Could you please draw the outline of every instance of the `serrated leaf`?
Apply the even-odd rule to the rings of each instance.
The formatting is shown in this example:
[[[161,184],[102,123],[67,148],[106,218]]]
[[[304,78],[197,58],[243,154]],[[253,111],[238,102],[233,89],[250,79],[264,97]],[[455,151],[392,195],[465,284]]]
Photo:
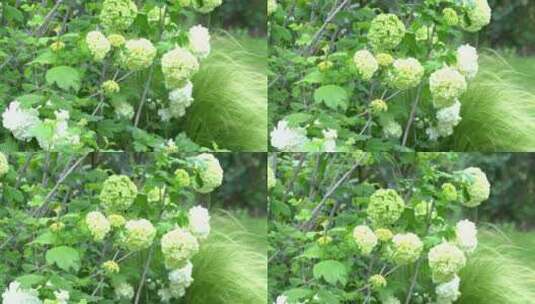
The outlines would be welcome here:
[[[347,104],[348,96],[346,91],[342,87],[335,85],[325,85],[315,90],[314,95],[314,99],[316,103],[324,103],[328,107],[335,110],[339,108],[343,110],[347,110]]]
[[[79,73],[76,69],[68,66],[59,66],[48,70],[46,74],[46,80],[49,85],[55,84],[59,87],[64,90],[74,89],[76,91],[80,90],[81,81]]]
[[[327,260],[318,263],[314,266],[313,271],[314,278],[318,279],[323,278],[327,282],[334,285],[338,282],[344,285],[347,283],[347,276],[348,274],[345,265],[337,261],[333,260]]]
[[[53,264],[57,265],[61,269],[67,271],[71,270],[78,271],[80,268],[80,258],[79,254],[77,250],[71,247],[65,246],[56,247],[51,249],[46,252],[46,258],[47,264],[51,265]]]
[[[28,275],[23,275],[16,278],[15,280],[21,284],[23,288],[30,288],[36,285],[44,283],[45,279],[46,279],[44,276],[35,274],[26,274]]]

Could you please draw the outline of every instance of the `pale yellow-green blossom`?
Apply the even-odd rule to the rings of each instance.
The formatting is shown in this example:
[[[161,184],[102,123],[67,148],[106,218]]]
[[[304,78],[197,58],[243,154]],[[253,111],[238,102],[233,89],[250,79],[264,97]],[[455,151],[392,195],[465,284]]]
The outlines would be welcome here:
[[[467,84],[464,76],[455,69],[449,67],[445,67],[436,71],[430,76],[429,83],[431,93],[435,107],[442,108],[452,106],[456,101],[467,89]]]
[[[394,189],[378,189],[370,198],[367,210],[368,217],[375,226],[381,227],[392,224],[400,218],[405,206],[405,202]]]
[[[130,0],[104,0],[102,5],[102,9],[99,17],[102,25],[109,30],[113,30],[120,31],[125,30],[131,26],[135,19],[138,11],[136,6],[134,2]]]
[[[421,253],[423,249],[423,244],[419,237],[412,233],[407,233],[403,234],[395,234],[392,240],[393,245],[392,252],[392,259],[396,264],[401,265],[409,264],[415,262],[419,258]]]
[[[124,67],[130,70],[135,71],[144,69],[149,67],[152,63],[157,53],[157,50],[149,40],[143,38],[139,39],[130,40],[126,41],[124,50],[121,54],[121,60]]]
[[[95,241],[103,240],[111,229],[110,224],[106,218],[102,213],[97,211],[93,211],[86,215],[85,222],[89,230]]]
[[[378,69],[378,64],[375,58],[372,53],[367,50],[359,50],[354,54],[353,61],[357,70],[359,74],[363,80],[370,80]]]
[[[406,33],[406,29],[403,23],[396,15],[392,14],[380,14],[372,20],[368,34],[368,39],[370,44],[374,49],[379,50],[389,50],[394,48],[398,46],[401,42]]]
[[[97,31],[90,31],[87,35],[85,40],[89,50],[95,61],[102,61],[110,50],[111,48],[110,42],[107,39],[101,32]]]
[[[105,180],[100,194],[100,200],[102,205],[105,209],[113,211],[115,210],[119,211],[123,211],[129,208],[132,204],[137,195],[137,186],[132,182],[128,176],[122,175],[112,175]]]
[[[366,256],[370,254],[373,250],[378,242],[377,238],[372,230],[368,226],[364,225],[359,225],[354,228],[353,233],[353,237],[361,253]]]
[[[466,264],[466,258],[463,252],[456,246],[446,242],[444,242],[432,248],[431,249],[428,254],[428,260],[430,269],[431,269],[433,281],[437,283],[444,283],[452,280],[455,276]]]
[[[150,247],[156,235],[156,230],[150,221],[143,219],[137,220],[131,220],[125,223],[125,233],[123,241],[124,246],[131,251],[135,251],[145,249]]]
[[[199,244],[196,238],[189,231],[179,228],[177,228],[165,234],[161,239],[161,249],[164,257],[164,261],[167,269],[176,269],[184,266],[190,258],[194,256],[199,251]]]
[[[196,167],[196,171],[198,174],[199,180],[200,181],[194,184],[194,189],[198,192],[203,193],[207,193],[211,192],[215,189],[221,185],[223,178],[223,171],[217,158],[212,154],[207,153],[203,153],[195,157],[197,163]]]
[[[161,63],[162,70],[165,80],[166,87],[169,89],[175,89],[184,86],[187,80],[195,74],[199,69],[199,63],[196,57],[189,51],[183,48],[178,47],[168,52],[162,56]]]
[[[490,194],[490,184],[487,178],[485,173],[479,168],[475,167],[471,167],[464,170],[463,169],[463,173],[468,175],[471,179],[470,183],[467,187],[467,190],[469,199],[462,204],[469,207],[476,207],[480,205],[484,201],[488,199]]]
[[[424,75],[424,68],[417,59],[413,58],[407,58],[405,59],[398,59],[394,61],[392,70],[390,72],[390,82],[392,86],[400,90],[404,90],[409,89],[415,87],[419,84],[421,80]]]

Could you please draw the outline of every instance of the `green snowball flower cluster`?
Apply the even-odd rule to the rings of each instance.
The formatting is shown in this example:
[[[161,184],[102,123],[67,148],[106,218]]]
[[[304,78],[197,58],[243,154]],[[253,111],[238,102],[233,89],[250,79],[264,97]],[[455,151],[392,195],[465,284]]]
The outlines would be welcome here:
[[[450,26],[454,26],[458,25],[459,21],[459,17],[457,13],[454,9],[450,8],[445,8],[442,12],[443,17],[446,24]]]
[[[200,165],[195,168],[197,172],[200,180],[200,184],[195,183],[194,188],[197,192],[204,193],[208,193],[212,191],[221,185],[223,178],[223,171],[218,160],[214,155],[208,153],[204,153],[195,157],[196,160]]]
[[[386,67],[390,65],[394,62],[394,58],[390,54],[386,53],[380,53],[376,55],[376,59],[378,63],[381,67]]]
[[[372,113],[375,114],[388,111],[388,106],[384,100],[380,99],[374,99],[370,104],[370,108]]]
[[[368,281],[370,285],[373,290],[378,290],[386,287],[387,285],[387,281],[384,276],[383,276],[379,274],[375,274],[370,277]]]
[[[388,229],[384,228],[379,228],[378,230],[377,228],[374,232],[378,239],[383,242],[387,242],[392,239],[393,235],[392,231]]]
[[[196,238],[188,231],[180,228],[178,228],[166,233],[161,239],[161,249],[164,256],[165,265],[169,269],[176,269],[182,267],[194,255],[199,251],[199,244]]]
[[[109,214],[107,218],[112,227],[116,228],[120,228],[121,227],[126,223],[126,219],[121,215],[117,214]]]
[[[436,71],[431,75],[429,80],[430,90],[433,98],[433,102],[436,108],[443,108],[451,106],[456,102],[457,98],[461,96],[467,89],[467,84],[464,76],[457,70],[449,67],[445,67]]]
[[[380,227],[392,224],[400,218],[405,206],[405,202],[394,189],[378,189],[370,198],[367,213],[368,217],[374,225]]]
[[[162,70],[165,80],[166,87],[169,89],[175,89],[183,86],[187,80],[195,74],[199,69],[199,63],[196,57],[189,51],[183,48],[178,47],[163,55],[161,60]]]
[[[102,61],[110,50],[111,48],[110,42],[107,39],[101,32],[97,31],[92,31],[87,34],[86,39],[86,43],[90,52],[93,57],[95,61]]]
[[[161,7],[155,6],[154,8],[150,10],[147,14],[147,18],[149,23],[159,24],[160,23],[160,19],[164,14],[165,10]],[[165,17],[164,22],[165,26],[166,25],[170,23],[170,19],[169,17]]]
[[[466,14],[468,21],[467,23],[464,19],[462,25],[465,30],[471,32],[476,32],[480,30],[485,26],[489,24],[491,20],[491,9],[487,1],[488,0],[463,0],[466,11]]]
[[[124,246],[131,251],[135,251],[145,249],[150,247],[156,235],[156,230],[150,221],[143,219],[137,220],[131,220],[125,223],[125,233],[123,241]]]
[[[97,211],[93,211],[86,215],[85,222],[89,230],[95,241],[102,241],[111,229],[110,223],[107,219],[102,213]]]
[[[371,46],[376,50],[389,50],[394,48],[398,46],[401,42],[405,35],[406,31],[405,25],[403,23],[396,15],[392,14],[380,14],[372,20],[368,34],[368,39]]]
[[[4,153],[0,152],[0,177],[6,175],[9,170],[9,164],[7,159]]]
[[[420,218],[425,219],[427,218],[432,205],[430,202],[425,201],[421,201],[415,205],[414,208],[414,212],[415,216]],[[431,214],[432,219],[436,218],[437,215],[436,210],[433,210]]]
[[[404,234],[397,234],[393,237],[392,241],[393,245],[392,255],[392,259],[396,264],[400,265],[404,265],[412,263],[416,261],[419,257],[423,249],[423,244],[418,236],[412,233],[406,233]]]
[[[107,94],[108,96],[112,94],[117,93],[120,91],[120,87],[119,85],[116,81],[112,80],[108,80],[101,84],[103,85],[101,86],[106,96]]]
[[[363,80],[370,80],[378,69],[379,67],[378,63],[373,55],[367,50],[359,50],[354,54],[353,61],[359,74]]]
[[[466,264],[466,258],[463,252],[457,247],[447,242],[444,242],[434,247],[429,251],[428,256],[429,267],[431,269],[433,281],[437,283],[443,283],[451,281],[455,276]]]
[[[175,181],[178,187],[185,188],[183,187],[188,187],[190,184],[190,177],[187,171],[183,169],[177,169],[175,172]]]
[[[398,59],[394,61],[393,65],[393,69],[391,70],[389,75],[392,86],[400,90],[404,90],[415,87],[419,84],[421,80],[424,75],[424,68],[417,59],[413,58],[408,58],[406,59]]]
[[[112,175],[105,180],[100,194],[100,200],[103,207],[108,210],[115,211],[122,211],[128,209],[132,204],[137,195],[138,190],[136,185],[132,182],[128,176],[122,175]]]
[[[467,189],[469,200],[463,202],[463,205],[470,207],[476,207],[480,205],[484,201],[488,199],[490,194],[490,184],[487,178],[485,173],[479,168],[475,167],[471,167],[461,171],[471,177],[472,180],[470,184]]]
[[[102,268],[108,275],[115,274],[120,272],[120,268],[116,261],[108,260],[110,261],[107,261],[102,264]]]
[[[112,34],[107,37],[107,38],[110,43],[112,46],[117,48],[123,46],[126,40],[123,38],[125,37],[119,34]]]
[[[453,184],[449,183],[445,183],[441,186],[443,198],[447,200],[448,201],[456,201],[458,196],[456,187]]]
[[[128,29],[134,21],[137,15],[138,10],[134,2],[130,0],[105,0],[103,3],[101,12],[100,13],[100,20],[102,25],[106,28],[110,30],[120,31]]]
[[[142,38],[140,39],[128,40],[125,44],[125,49],[121,54],[121,58],[123,66],[133,71],[141,70],[149,67],[152,63],[157,53],[156,49],[150,41],[146,39]]]
[[[360,251],[364,255],[369,255],[374,249],[378,242],[377,238],[373,231],[369,227],[365,225],[359,225],[354,228],[353,233],[353,237]]]

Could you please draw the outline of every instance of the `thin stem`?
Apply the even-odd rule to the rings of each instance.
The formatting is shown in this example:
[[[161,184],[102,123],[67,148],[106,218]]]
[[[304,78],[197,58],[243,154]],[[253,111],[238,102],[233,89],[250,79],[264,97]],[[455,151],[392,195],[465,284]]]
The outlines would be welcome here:
[[[422,89],[422,85],[421,83],[418,87],[416,97],[412,105],[409,119],[406,125],[403,138],[402,141],[402,146],[405,147],[408,139],[408,135],[410,131],[411,126],[415,118],[416,114],[416,112],[420,98]]]

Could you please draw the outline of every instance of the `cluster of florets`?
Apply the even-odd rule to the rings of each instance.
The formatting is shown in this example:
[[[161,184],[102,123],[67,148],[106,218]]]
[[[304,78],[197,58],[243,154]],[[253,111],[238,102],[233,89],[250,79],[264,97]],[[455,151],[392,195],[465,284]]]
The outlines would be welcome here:
[[[382,242],[387,242],[392,239],[393,235],[392,231],[389,229],[383,228],[379,228],[374,231],[374,232],[378,239],[379,240]]]
[[[172,271],[168,274],[169,284],[169,290],[173,298],[180,298],[184,296],[187,288],[193,283],[192,273],[193,267],[192,263],[188,261],[184,267],[176,269]]]
[[[175,181],[177,186],[181,188],[188,187],[190,186],[191,182],[190,177],[187,171],[183,169],[177,169],[174,174],[175,174]]]
[[[49,151],[53,151],[59,148],[78,145],[80,141],[80,137],[73,130],[69,128],[68,123],[70,116],[69,112],[65,110],[61,110],[54,112],[56,119],[45,119],[43,122],[44,127],[49,130],[52,130],[52,136],[36,136],[39,146],[44,150]]]
[[[124,67],[133,71],[141,70],[149,67],[152,63],[157,53],[156,49],[150,41],[143,38],[126,41],[124,50],[121,54],[121,60]]]
[[[134,114],[134,109],[132,105],[129,102],[125,101],[118,101],[113,104],[116,116],[119,118],[123,118],[128,120],[132,119],[135,113]]]
[[[359,50],[354,54],[353,61],[359,74],[363,80],[367,80],[371,79],[379,67],[378,63],[372,53],[367,50]]]
[[[193,84],[188,79],[184,87],[173,89],[169,94],[169,103],[168,107],[160,109],[158,113],[163,121],[168,121],[174,118],[179,118],[185,115],[187,108],[191,106],[191,105],[194,100],[192,96],[193,92]]]
[[[164,258],[165,264],[168,269],[176,269],[184,266],[185,263],[199,251],[199,244],[196,238],[189,231],[179,228],[178,228],[166,233],[161,239],[161,248]]]
[[[200,181],[194,184],[194,188],[197,192],[204,193],[208,193],[212,191],[221,185],[223,178],[223,171],[217,158],[212,154],[207,153],[203,153],[195,157],[196,165],[196,171]]]
[[[419,257],[423,249],[423,244],[418,236],[412,233],[407,233],[403,234],[395,234],[392,240],[393,245],[391,258],[395,263],[399,265],[403,265],[415,262]]]
[[[105,180],[100,194],[100,200],[103,207],[108,210],[112,210],[120,211],[128,209],[132,204],[137,195],[138,190],[136,185],[132,182],[128,176],[122,175],[112,175]]]
[[[199,239],[202,240],[207,238],[210,232],[210,217],[209,213],[207,209],[200,206],[195,206],[189,210],[188,215],[188,222],[189,220],[188,228],[193,235]]]
[[[388,119],[390,120],[385,121],[383,125],[383,131],[384,137],[391,139],[398,139],[402,136],[403,132],[401,125],[394,120],[392,119]]]
[[[134,289],[131,285],[125,282],[124,282],[117,284],[115,287],[115,294],[118,299],[132,300],[135,294]]]
[[[65,43],[59,40],[54,42],[50,45],[50,49],[54,52],[58,52],[65,48]]]
[[[95,61],[102,61],[106,56],[111,49],[111,45],[107,38],[101,32],[97,31],[92,31],[87,34],[86,39],[86,43],[90,52],[93,57]]]
[[[459,22],[459,17],[457,13],[454,9],[450,8],[446,8],[444,9],[443,9],[442,13],[445,23],[450,26],[456,26]]]
[[[4,153],[0,152],[0,177],[1,177],[8,173],[9,169],[9,164],[7,159]]]
[[[374,49],[379,50],[385,49],[387,50],[392,49],[398,46],[401,42],[406,33],[406,29],[403,23],[396,15],[392,14],[380,14],[372,20],[368,34],[368,39],[370,44]]]
[[[327,130],[322,130],[322,133],[324,137],[322,150],[325,152],[336,152],[336,141],[338,137],[338,132],[334,129],[325,129]]]
[[[120,266],[114,261],[110,260],[108,261],[107,261],[102,264],[102,268],[108,275],[119,273],[120,269]]]
[[[475,167],[471,167],[462,171],[462,173],[467,174],[470,179],[467,189],[469,199],[462,202],[464,206],[471,207],[476,207],[489,198],[490,192],[490,184],[487,178],[485,173],[479,168]]]
[[[477,75],[479,67],[478,61],[479,57],[476,49],[468,44],[460,46],[457,50],[456,55],[456,67],[459,71],[459,72],[465,76],[467,80],[471,80]]]
[[[384,100],[380,99],[374,99],[370,104],[370,108],[373,114],[375,114],[388,111],[388,106],[386,102]]]
[[[478,243],[477,234],[477,229],[474,223],[468,220],[463,220],[458,222],[456,226],[455,233],[456,237],[455,242],[458,247],[465,252],[469,254],[475,251],[477,247]]]
[[[54,291],[53,293],[55,297],[55,299],[54,300],[50,299],[45,299],[43,302],[43,304],[69,304],[70,294],[68,291],[64,290],[60,290],[58,291]],[[27,302],[22,302],[25,303]]]
[[[271,145],[279,150],[288,152],[293,151],[300,151],[309,141],[306,135],[306,129],[297,127],[292,127],[288,126],[288,122],[284,120],[280,120],[277,125],[271,132]]]
[[[394,60],[393,56],[387,53],[380,53],[375,56],[378,64],[382,67],[386,67],[390,65],[394,62]]]
[[[424,74],[424,69],[420,62],[414,58],[408,58],[406,59],[399,59],[395,60],[393,64],[393,68],[389,74],[391,85],[397,89],[404,90],[415,87],[419,84]]]
[[[422,200],[417,203],[414,207],[414,212],[415,216],[422,219],[427,219],[429,216],[430,211],[431,213],[431,219],[433,219],[437,216],[436,210],[431,210],[432,208],[432,203],[428,202],[429,201]]]
[[[100,13],[100,18],[101,24],[105,27],[110,30],[114,30],[119,31],[125,30],[131,26],[135,19],[138,11],[136,6],[134,2],[130,0],[105,0],[103,3],[101,12]]]
[[[375,274],[370,277],[368,281],[372,289],[377,290],[381,289],[387,286],[387,282],[384,276],[383,276],[379,274]]]
[[[178,47],[163,55],[161,60],[162,70],[165,80],[166,87],[169,89],[173,89],[183,87],[186,81],[198,71],[199,67],[199,63],[196,57],[186,49]]]
[[[441,109],[436,113],[437,123],[436,125],[427,129],[426,132],[428,135],[430,140],[435,140],[441,137],[445,137],[449,136],[453,134],[454,128],[461,122],[462,118],[460,115],[461,109],[461,103],[457,99],[453,105]]]
[[[33,136],[31,130],[35,127],[40,123],[39,114],[37,109],[32,108],[26,109],[21,107],[21,104],[17,101],[12,101],[3,113],[2,116],[2,122],[4,127],[12,132],[13,136],[18,140],[27,141],[31,140]]]
[[[111,229],[111,226],[108,220],[102,213],[97,211],[93,211],[86,215],[85,222],[92,236],[95,241],[99,241],[103,240]]]
[[[121,47],[125,42],[126,41],[123,35],[117,34],[112,34],[108,36],[107,37],[107,38],[110,44],[114,47]]]
[[[364,225],[359,225],[354,228],[353,233],[353,237],[360,251],[364,255],[369,255],[378,243],[378,239],[372,230],[368,226]]]
[[[437,283],[443,283],[451,281],[455,276],[466,264],[466,258],[463,252],[456,246],[448,242],[444,242],[430,249],[428,256],[429,268],[431,269],[433,281]]]
[[[21,303],[28,304],[42,304],[38,297],[38,291],[33,289],[24,289],[18,281],[11,282],[6,290],[2,295],[2,299],[4,304],[17,304]]]
[[[458,196],[456,187],[453,184],[449,183],[445,183],[441,186],[442,194],[443,196],[446,201],[456,201]]]
[[[462,2],[465,10],[468,21],[462,19],[462,25],[464,29],[470,32],[476,32],[480,30],[485,26],[489,24],[491,20],[491,9],[487,1],[488,0],[463,0]]]
[[[189,44],[189,48],[194,55],[202,59],[207,57],[211,51],[210,40],[210,35],[208,29],[201,25],[197,25],[190,28],[188,34]]]
[[[104,92],[104,94],[109,95],[116,93],[117,93],[120,91],[120,87],[118,83],[116,81],[112,80],[108,80],[104,82],[103,81],[102,86],[101,86]]]
[[[455,102],[467,89],[467,84],[464,76],[457,70],[449,67],[445,67],[436,71],[430,76],[429,84],[435,107],[442,108],[452,106]]]
[[[405,206],[404,201],[394,189],[378,189],[370,198],[367,210],[368,217],[374,225],[380,227],[392,224],[400,218]]]
[[[123,241],[125,247],[132,251],[142,250],[150,247],[156,235],[156,230],[150,221],[143,219],[137,220],[131,220],[125,223],[125,233]]]
[[[156,6],[150,10],[147,14],[147,19],[149,23],[156,23],[156,24],[160,23],[161,18],[165,15],[165,9],[161,7],[157,6]],[[170,23],[170,19],[167,15],[164,19],[164,24],[166,25]]]

